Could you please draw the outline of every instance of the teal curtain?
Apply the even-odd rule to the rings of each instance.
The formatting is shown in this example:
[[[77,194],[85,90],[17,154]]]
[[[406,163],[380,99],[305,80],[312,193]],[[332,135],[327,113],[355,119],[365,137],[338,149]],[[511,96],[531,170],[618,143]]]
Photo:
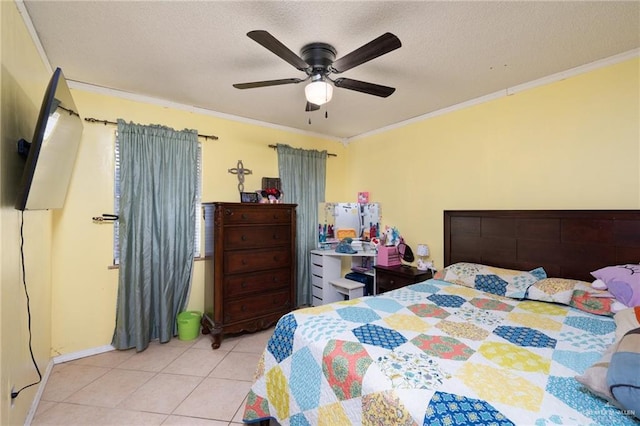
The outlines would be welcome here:
[[[119,234],[120,266],[115,328],[112,345],[118,349],[127,349],[135,347],[138,352],[144,350],[151,340],[158,339],[162,343],[167,342],[177,333],[176,316],[186,306],[193,267],[198,139],[196,131],[188,130],[179,132],[162,126],[143,126],[118,120],[118,136],[120,152],[120,191]]]
[[[279,175],[285,202],[297,204],[296,242],[297,264],[297,306],[310,305],[312,301],[311,277],[310,268],[310,251],[316,248],[317,242],[318,204],[325,201],[327,151],[322,151],[297,149],[283,144],[277,144]]]

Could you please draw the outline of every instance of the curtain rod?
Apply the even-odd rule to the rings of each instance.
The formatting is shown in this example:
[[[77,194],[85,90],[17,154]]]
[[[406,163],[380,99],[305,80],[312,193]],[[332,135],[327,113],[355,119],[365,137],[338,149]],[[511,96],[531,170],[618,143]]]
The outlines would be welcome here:
[[[333,157],[337,157],[337,154],[329,153],[327,153],[327,156]],[[269,144],[268,147],[275,149],[277,149],[277,145]]]
[[[117,125],[117,122],[110,121],[106,120],[102,120],[88,117],[83,119],[85,120],[85,121],[93,123],[101,123],[105,125],[109,124],[113,125]],[[217,140],[219,139],[217,136],[213,135],[206,135],[198,134],[198,138],[199,137],[207,139]]]

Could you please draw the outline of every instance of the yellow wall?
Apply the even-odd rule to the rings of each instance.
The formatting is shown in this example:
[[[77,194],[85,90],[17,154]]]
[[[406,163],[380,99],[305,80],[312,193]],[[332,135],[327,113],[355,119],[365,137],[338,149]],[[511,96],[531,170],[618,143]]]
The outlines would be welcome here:
[[[397,226],[412,247],[419,243],[429,243],[437,267],[443,264],[443,210],[464,209],[640,209],[640,62],[637,58],[621,63],[440,116],[351,142],[349,146],[349,175],[346,181],[350,191],[369,190],[373,200],[383,203],[383,224]]]
[[[113,212],[113,150],[115,126],[86,123],[74,173],[64,209],[54,212],[52,323],[52,356],[110,345],[114,326],[118,271],[106,268],[112,263],[113,224],[93,224],[91,217]],[[329,187],[327,191],[327,198],[342,198],[346,156],[344,145],[334,141],[250,124],[231,121],[207,115],[72,89],[72,94],[81,116],[114,121],[118,118],[143,124],[156,123],[179,129],[194,128],[202,134],[219,136],[219,140],[202,140],[203,182],[202,201],[239,201],[236,176],[228,173],[228,169],[236,166],[238,159],[254,173],[245,177],[245,190],[260,189],[262,177],[278,177],[277,153],[266,145],[280,143],[303,148],[326,149],[339,155],[328,160]],[[202,311],[204,307],[204,264],[196,261],[189,308]]]
[[[22,137],[31,141],[43,93],[51,75],[42,62],[13,2],[1,1],[0,6],[1,62],[0,93],[0,266],[0,424],[5,425],[23,424],[38,387],[32,386],[21,392],[12,408],[10,396],[12,385],[17,390],[38,380],[29,352],[26,301],[20,265],[20,213],[13,207],[17,193],[17,188],[22,172],[22,161],[16,153],[16,141]],[[34,355],[43,374],[50,360],[51,332],[51,212],[24,212],[24,255],[26,267],[26,280],[30,301]]]

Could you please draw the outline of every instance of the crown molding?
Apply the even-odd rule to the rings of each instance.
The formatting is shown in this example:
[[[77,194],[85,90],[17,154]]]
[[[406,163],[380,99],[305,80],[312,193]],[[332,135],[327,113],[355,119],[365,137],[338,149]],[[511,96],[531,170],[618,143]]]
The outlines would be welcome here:
[[[346,143],[385,132],[402,127],[431,118],[446,114],[472,106],[515,94],[523,91],[557,82],[565,79],[619,63],[635,58],[640,57],[640,49],[634,49],[629,51],[587,64],[576,67],[512,87],[508,88],[486,95],[425,114],[368,132],[348,138]]]

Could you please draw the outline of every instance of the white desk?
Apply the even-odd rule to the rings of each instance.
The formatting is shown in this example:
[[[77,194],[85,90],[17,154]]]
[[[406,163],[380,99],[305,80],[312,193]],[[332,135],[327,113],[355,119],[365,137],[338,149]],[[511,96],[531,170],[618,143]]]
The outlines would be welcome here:
[[[343,259],[350,259],[352,267],[361,265],[364,258],[371,258],[371,267],[375,263],[376,255],[376,251],[361,251],[354,254],[338,253],[334,250],[312,250],[310,254],[312,287],[313,297],[312,302],[313,306],[317,306],[328,303],[344,300],[344,295],[337,291],[330,281],[342,277],[342,264]],[[369,272],[374,278],[373,290],[375,295],[375,272]]]

